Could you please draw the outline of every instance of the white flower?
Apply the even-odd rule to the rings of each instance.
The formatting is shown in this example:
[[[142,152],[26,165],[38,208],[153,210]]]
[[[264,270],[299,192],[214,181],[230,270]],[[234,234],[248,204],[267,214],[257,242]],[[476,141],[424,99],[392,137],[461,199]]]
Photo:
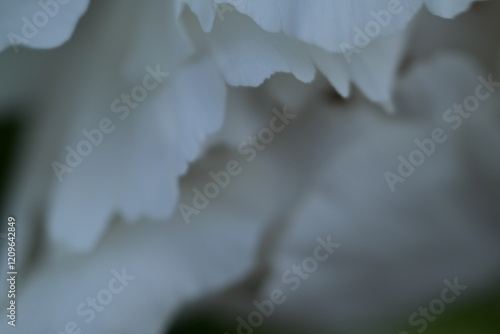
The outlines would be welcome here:
[[[480,212],[480,201],[488,201],[498,188],[483,193],[474,187],[470,166],[460,160],[472,156],[487,177],[494,180],[498,162],[480,153],[471,153],[467,135],[453,134],[447,149],[425,164],[421,173],[401,183],[395,197],[383,175],[412,144],[414,139],[441,124],[439,112],[468,92],[476,75],[483,72],[473,59],[451,53],[423,61],[433,44],[421,37],[429,18],[424,13],[414,20],[424,4],[435,15],[449,19],[467,10],[474,0],[376,0],[266,0],[208,0],[92,1],[87,11],[87,1],[27,0],[0,4],[0,115],[13,105],[32,121],[6,208],[19,221],[18,270],[26,275],[19,284],[19,333],[61,331],[73,321],[90,333],[161,333],[186,304],[243,280],[265,262],[273,268],[260,293],[264,295],[278,285],[283,270],[302,257],[317,237],[332,233],[343,246],[336,261],[318,271],[317,286],[305,287],[285,305],[281,316],[298,318],[302,311],[308,325],[354,327],[355,315],[385,317],[432,290],[434,279],[449,273],[441,261],[466,262],[458,274],[480,284],[491,279],[491,262],[478,260],[497,250],[497,236],[471,226],[470,221],[486,221],[493,208]],[[396,307],[378,308],[377,294],[352,297],[358,288],[351,276],[367,275],[366,284],[378,284],[378,261],[395,271],[388,284],[398,284],[405,278],[403,271],[410,270],[421,280],[418,289],[380,290]],[[179,203],[194,204],[193,194],[231,161],[239,161],[240,173],[192,215],[189,226]],[[264,148],[243,149],[251,137],[272,123],[273,109],[287,105],[294,115]],[[482,114],[462,133],[485,134],[477,143],[497,141],[495,117]],[[114,290],[109,280],[124,271],[131,277],[120,293],[112,293],[113,302],[101,303],[107,311],[91,310],[89,299]],[[407,267],[400,262],[417,257],[429,262],[433,270],[421,273],[422,266]],[[452,188],[456,185],[480,193],[478,200],[469,202]],[[419,252],[419,243],[430,243],[437,249],[436,262]],[[441,224],[432,236],[423,230],[422,225]],[[489,51],[497,35],[477,43]],[[321,309],[334,311],[343,321],[333,322]],[[459,248],[472,235],[483,243]],[[493,113],[497,100],[493,97],[485,108]],[[451,246],[459,255],[447,256],[444,250]],[[456,233],[452,241],[440,244],[449,233]],[[384,114],[380,109],[395,111],[395,117]],[[308,313],[301,306],[315,302]],[[402,77],[402,65],[412,68]],[[478,60],[491,70],[491,61]]]

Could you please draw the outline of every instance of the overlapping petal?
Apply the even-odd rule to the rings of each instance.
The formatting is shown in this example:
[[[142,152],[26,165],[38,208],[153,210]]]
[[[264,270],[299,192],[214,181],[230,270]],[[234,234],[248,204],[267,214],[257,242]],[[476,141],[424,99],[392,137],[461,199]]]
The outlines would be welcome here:
[[[273,277],[262,292],[261,298],[266,298],[272,290],[278,288],[287,292],[287,302],[281,305],[275,316],[290,320],[300,315],[313,328],[336,328],[341,331],[357,329],[358,320],[362,318],[365,326],[399,314],[403,317],[430,299],[443,284],[443,280],[459,277],[459,281],[476,286],[490,285],[500,269],[489,255],[499,253],[498,230],[494,222],[499,210],[489,203],[498,195],[478,183],[477,164],[481,162],[488,166],[492,163],[491,154],[499,148],[497,139],[478,150],[476,137],[483,137],[483,145],[499,127],[498,115],[495,111],[499,96],[481,102],[481,108],[463,122],[462,128],[453,129],[457,122],[442,118],[447,109],[475,93],[479,75],[486,75],[472,60],[454,55],[443,55],[426,64],[417,66],[398,84],[396,108],[400,116],[392,119],[376,114],[372,106],[356,102],[337,111],[326,107],[315,115],[318,147],[329,148],[330,155],[324,154],[316,163],[319,169],[309,181],[301,199],[290,214],[290,227],[276,258]],[[387,171],[398,174],[399,156],[406,158],[418,148],[415,140],[424,141],[436,128],[442,128],[447,137],[444,143],[434,143],[434,152],[405,177],[404,182],[398,182],[394,194],[385,175]],[[306,258],[313,257],[318,237],[325,239],[341,244],[328,259],[318,263],[317,269],[311,270],[310,261],[300,280],[297,275],[282,276],[294,265],[301,265]],[[298,289],[290,290],[298,279],[301,283]],[[487,122],[489,136],[482,136]],[[436,97],[436,87],[440,87],[440,94]]]
[[[50,238],[79,251],[88,251],[96,244],[114,214],[120,214],[129,221],[143,216],[166,219],[172,212],[178,196],[177,178],[187,170],[188,163],[196,158],[207,135],[216,131],[222,125],[225,106],[225,82],[210,57],[204,56],[190,59],[193,49],[182,28],[177,28],[175,12],[171,3],[156,1],[146,5],[123,6],[117,1],[108,1],[91,6],[87,19],[82,21],[81,28],[72,41],[60,49],[51,51],[49,66],[56,72],[41,94],[37,108],[45,125],[45,135],[38,144],[45,156],[31,166],[42,173],[45,179],[51,180],[51,195],[48,199],[47,221]],[[89,140],[83,132],[99,129],[105,119],[109,132],[88,147]],[[87,142],[86,154],[76,158],[69,153]],[[150,26],[167,20],[172,21],[157,31]],[[123,96],[139,96],[139,100],[126,103]],[[168,43],[175,43],[178,47],[170,48]],[[36,73],[29,73],[36,79]]]

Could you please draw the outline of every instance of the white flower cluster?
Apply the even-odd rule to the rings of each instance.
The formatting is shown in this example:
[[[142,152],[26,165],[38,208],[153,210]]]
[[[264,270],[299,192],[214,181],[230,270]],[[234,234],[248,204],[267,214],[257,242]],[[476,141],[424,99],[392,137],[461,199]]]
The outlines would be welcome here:
[[[301,286],[286,295],[286,301],[274,304],[272,313],[256,325],[243,313],[234,314],[234,331],[249,331],[270,321],[291,329],[297,324],[313,331],[351,331],[406,313],[430,299],[446,278],[457,277],[478,293],[498,276],[499,232],[496,219],[498,215],[500,126],[499,4],[493,1],[455,0],[34,0],[0,1],[0,121],[12,117],[22,119],[25,129],[2,211],[3,217],[14,216],[17,223],[17,327],[0,322],[1,333],[162,333],[188,303],[222,291],[262,271],[255,297],[258,301],[284,290],[283,272],[298,279]],[[310,253],[323,236],[340,248],[319,263]],[[234,297],[234,303],[245,304],[251,315],[253,304]],[[6,273],[6,259],[0,259],[0,266]],[[2,298],[0,316],[7,311]],[[114,289],[117,279],[124,288]]]

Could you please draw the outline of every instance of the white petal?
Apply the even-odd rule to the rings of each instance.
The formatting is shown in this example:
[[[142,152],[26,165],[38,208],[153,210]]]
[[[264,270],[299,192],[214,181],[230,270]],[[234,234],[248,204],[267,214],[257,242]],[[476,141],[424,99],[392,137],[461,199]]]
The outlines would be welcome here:
[[[167,218],[171,214],[177,198],[177,177],[186,172],[188,162],[196,158],[200,151],[200,145],[207,135],[216,131],[221,126],[224,113],[225,99],[225,84],[211,60],[202,59],[168,78],[169,83],[165,90],[152,93],[143,107],[131,112],[136,114],[121,123],[116,123],[117,130],[105,138],[103,143],[70,174],[66,176],[62,183],[57,183],[53,201],[49,214],[49,232],[57,240],[79,251],[86,251],[93,247],[106,227],[109,219],[113,213],[120,213],[128,220],[134,220],[143,215],[159,219]],[[115,117],[115,122],[121,122]]]
[[[465,11],[476,1],[481,1],[479,0],[424,0],[427,7],[433,14],[449,19],[453,18],[459,14]]]
[[[363,31],[368,22],[377,22],[371,11],[379,12],[383,10],[389,13],[388,23],[383,26],[377,25],[382,29],[374,38],[392,35],[403,30],[411,19],[420,8],[422,4],[421,0],[403,2],[392,12],[396,14],[390,14],[387,0],[344,0],[332,1],[328,0],[318,1],[288,0],[266,0],[246,1],[222,0],[219,2],[232,3],[238,11],[248,15],[264,29],[270,32],[283,32],[289,36],[320,47],[330,52],[342,52],[342,43],[354,45],[354,39],[357,34],[357,28]]]
[[[125,71],[129,77],[131,85],[141,80],[144,75],[144,64],[149,64],[153,65],[160,64],[163,69],[173,69],[196,51],[190,39],[187,32],[181,24],[175,7],[176,3],[172,1],[155,0],[142,3],[135,4],[133,18],[137,23],[131,29],[127,26],[123,28],[122,35],[129,31],[128,42],[130,46],[127,50],[125,66]],[[116,20],[123,20],[123,18],[117,17]]]
[[[405,36],[401,34],[395,36],[379,39],[369,45],[358,54],[354,53],[352,55],[346,56],[333,53],[329,53],[317,47],[310,47],[310,52],[317,65],[319,70],[326,76],[331,84],[342,96],[347,97],[349,94],[349,85],[351,81],[356,84],[365,95],[371,100],[375,102],[386,102],[391,100],[393,84],[396,76],[396,72],[400,63],[405,43]]]
[[[51,48],[56,47],[67,41],[72,34],[79,19],[85,12],[88,6],[89,0],[73,0],[63,4],[58,1],[16,0],[18,1],[2,1],[0,4],[0,52],[9,46],[15,46],[15,50],[19,51],[17,45],[23,45],[34,48]]]
[[[349,64],[343,55],[327,52],[319,47],[310,47],[310,54],[318,69],[328,80],[341,96],[348,97],[350,93],[350,84],[352,77]]]
[[[71,42],[56,50],[48,51],[52,63],[48,66],[55,74],[43,89],[38,107],[43,119],[53,121],[46,127],[52,130],[39,144],[43,149],[44,159],[33,159],[33,167],[53,183],[48,202],[48,229],[51,238],[81,252],[92,248],[106,229],[110,217],[117,213],[130,220],[143,216],[166,218],[171,214],[177,198],[177,177],[186,171],[188,162],[196,158],[205,137],[219,128],[222,123],[225,99],[225,82],[210,58],[199,57],[183,69],[176,71],[148,95],[136,110],[130,108],[130,116],[123,120],[118,117],[124,114],[112,111],[112,102],[123,94],[130,94],[132,89],[143,84],[143,79],[148,73],[146,66],[166,73],[182,61],[192,51],[182,31],[164,26],[166,39],[157,44],[144,42],[156,33],[145,28],[137,31],[131,28],[143,23],[143,19],[161,22],[161,18],[176,20],[175,13],[162,0],[146,7],[141,2],[131,6],[123,6],[118,2],[93,3],[87,16],[81,23],[81,27]],[[96,129],[103,118],[109,118],[117,129],[105,136],[101,144],[93,147],[91,152],[72,172],[63,175],[63,182],[59,183],[51,167],[52,160],[66,164],[66,144],[76,150],[78,144],[86,140],[81,131]],[[168,48],[169,42],[178,43],[176,49]],[[142,52],[146,46],[149,53]]]
[[[212,30],[206,37],[215,60],[228,83],[235,86],[257,86],[273,74],[279,72],[291,73],[301,81],[309,82],[314,78],[315,70],[302,43],[291,40],[283,34],[270,34],[264,31],[248,18],[234,11],[226,14],[222,22],[216,21]]]
[[[355,83],[367,97],[376,102],[390,104],[392,87],[395,74],[400,62],[406,35],[402,34],[377,40],[356,52],[344,55],[327,52],[321,48],[298,42],[294,39],[285,37],[283,33],[266,33],[248,19],[240,15],[235,11],[229,11],[224,14],[223,20],[216,20],[212,31],[206,36],[198,37],[208,43],[216,60],[228,83],[232,85],[257,86],[275,73],[291,73],[301,81],[310,82],[314,76],[314,63],[343,97],[349,96],[349,86],[351,81]]]

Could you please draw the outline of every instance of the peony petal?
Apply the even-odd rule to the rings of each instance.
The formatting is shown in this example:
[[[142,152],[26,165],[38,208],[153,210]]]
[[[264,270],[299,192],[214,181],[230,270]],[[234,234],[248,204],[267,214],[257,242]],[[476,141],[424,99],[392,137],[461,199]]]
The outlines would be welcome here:
[[[477,1],[483,1],[481,0],[424,0],[427,7],[433,14],[449,19],[453,18],[459,14],[469,9],[472,4]]]
[[[314,77],[315,69],[305,50],[304,44],[291,40],[282,34],[270,34],[264,31],[248,18],[234,11],[226,14],[222,22],[217,21],[212,30],[206,37],[215,61],[222,72],[228,84],[236,86],[257,86],[273,74],[279,72],[291,73],[301,81],[310,82]]]
[[[79,251],[88,251],[93,247],[105,229],[108,221],[114,212],[120,213],[128,220],[134,220],[144,215],[158,219],[165,219],[171,214],[177,199],[177,177],[186,172],[188,162],[194,160],[200,152],[200,145],[207,135],[217,130],[222,124],[225,102],[225,83],[210,60],[203,59],[172,75],[166,89],[151,96],[143,107],[134,111],[137,115],[132,116],[129,124],[116,123],[117,130],[106,138],[101,146],[57,186],[49,216],[49,231],[52,237]]]
[[[386,23],[377,25],[382,29],[372,38],[377,38],[392,35],[402,31],[420,8],[422,4],[422,0],[414,1],[400,1],[399,6],[391,7],[387,0],[342,0],[332,1],[328,0],[320,1],[286,0],[262,0],[250,1],[220,0],[224,3],[232,3],[239,12],[249,15],[253,20],[265,30],[275,33],[282,32],[289,36],[322,48],[329,52],[343,52],[343,44],[355,45],[355,37],[359,34],[358,29],[363,31],[369,22],[377,22],[375,12],[386,11],[389,15]],[[372,37],[367,36],[370,42]],[[391,9],[394,14],[389,13]]]
[[[371,100],[375,102],[390,102],[392,93],[393,84],[396,76],[396,72],[401,60],[405,43],[405,36],[401,34],[394,36],[380,39],[372,43],[358,54],[346,55],[333,54],[316,47],[310,47],[310,53],[318,68],[327,78],[333,87],[344,97],[349,96],[349,85],[351,81]]]
[[[320,1],[286,0],[257,0],[253,1],[237,0],[217,0],[221,3],[231,4],[240,12],[248,15],[265,30],[272,32],[283,32],[287,35],[322,48],[330,52],[343,52],[342,43],[354,45],[356,36],[359,35],[359,30],[366,32],[369,22],[379,22],[380,32],[368,37],[370,41],[377,38],[391,35],[401,32],[422,6],[422,0],[404,0],[398,1],[376,0],[340,0],[332,1],[328,0]],[[426,4],[433,13],[446,18],[450,18],[466,10],[474,0],[425,0]],[[380,16],[381,11],[385,13],[387,19]]]
[[[120,1],[92,4],[88,15],[82,22],[81,27],[70,43],[57,50],[49,51],[51,62],[49,66],[53,72],[50,84],[45,86],[38,107],[46,128],[39,146],[43,148],[43,158],[33,160],[34,165],[26,164],[44,175],[43,179],[52,181],[52,190],[48,199],[48,229],[50,238],[77,251],[88,251],[94,246],[107,228],[110,217],[120,213],[128,220],[134,220],[142,216],[164,219],[172,213],[177,197],[177,177],[186,171],[188,162],[195,159],[206,136],[219,128],[222,123],[225,101],[225,82],[210,58],[200,57],[166,77],[167,71],[185,60],[192,50],[187,42],[165,54],[162,41],[155,52],[132,28],[144,19],[157,21],[157,16],[176,19],[174,10],[166,11],[165,2],[159,1],[149,6],[137,2],[134,6],[122,6]],[[97,129],[105,118],[113,127],[112,133],[104,135],[101,144],[91,145],[92,153],[84,157],[71,172],[63,172],[61,183],[52,169],[54,161],[68,166],[66,145],[77,151],[79,146],[90,142],[82,132]],[[125,102],[114,106],[113,102],[124,94],[131,94],[132,89],[142,86],[147,75],[149,85],[155,85],[155,80],[149,72],[162,71],[159,84],[137,108],[124,108]],[[181,30],[166,32],[167,38],[176,43],[186,38]],[[143,58],[136,48],[149,46],[150,56]],[[156,34],[144,28],[145,39]],[[140,15],[149,12],[157,15]]]
[[[342,97],[347,98],[350,94],[350,84],[352,77],[350,71],[350,66],[343,55],[328,52],[318,47],[310,47],[310,54],[320,72],[327,78],[330,83]]]
[[[2,1],[0,4],[0,52],[9,46],[13,46],[16,53],[19,52],[18,46],[22,45],[34,48],[51,48],[59,46],[68,40],[71,36],[79,19],[86,11],[90,0],[80,0],[64,1],[34,0],[17,0],[15,1]]]
[[[348,53],[344,55],[329,53],[318,47],[308,45],[286,37],[281,33],[272,34],[266,33],[257,27],[253,22],[234,11],[229,11],[224,14],[224,19],[215,21],[212,31],[206,35],[199,36],[199,40],[206,42],[225,77],[227,82],[232,85],[256,86],[275,73],[291,73],[298,79],[305,82],[310,82],[314,76],[314,63],[322,73],[326,75],[332,85],[346,98],[349,94],[349,85],[352,80],[372,101],[390,104],[393,80],[402,55],[405,37],[403,34],[378,40],[357,52]]]

